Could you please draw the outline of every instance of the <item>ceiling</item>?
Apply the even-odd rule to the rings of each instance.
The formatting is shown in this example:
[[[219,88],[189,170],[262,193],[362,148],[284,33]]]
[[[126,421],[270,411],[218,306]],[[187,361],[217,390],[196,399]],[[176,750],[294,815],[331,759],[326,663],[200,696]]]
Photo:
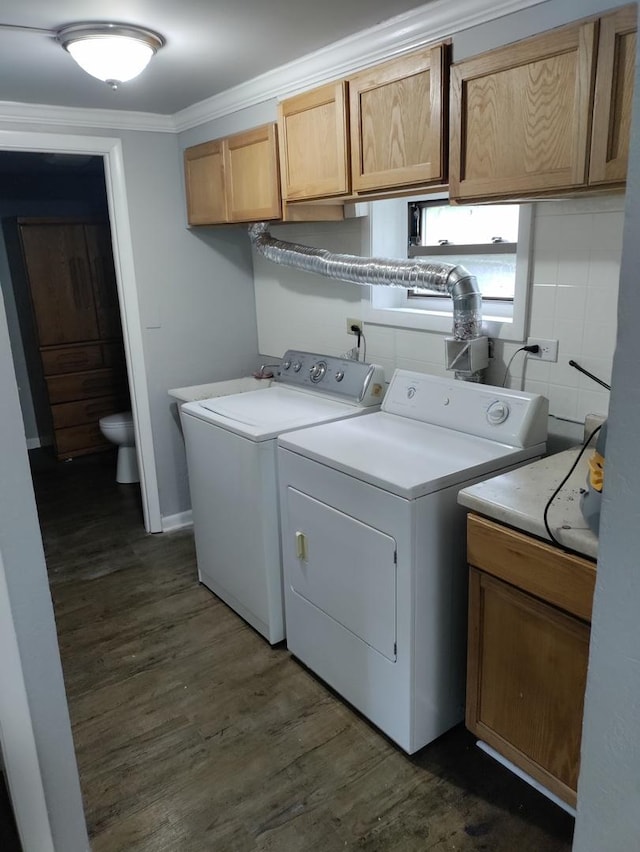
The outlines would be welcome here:
[[[169,115],[330,44],[407,11],[425,5],[425,0],[292,0],[111,0],[108,4],[101,0],[3,0],[0,10],[0,24],[56,30],[66,24],[84,21],[105,21],[134,24],[159,32],[167,42],[140,77],[123,85],[115,92],[81,70],[50,34],[0,29],[0,101],[88,108],[131,110]]]

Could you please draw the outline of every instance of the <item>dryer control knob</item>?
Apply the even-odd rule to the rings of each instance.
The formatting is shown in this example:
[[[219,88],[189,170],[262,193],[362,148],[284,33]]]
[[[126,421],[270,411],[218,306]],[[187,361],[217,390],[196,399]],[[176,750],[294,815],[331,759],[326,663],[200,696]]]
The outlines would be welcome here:
[[[492,425],[498,425],[506,421],[510,412],[509,405],[504,401],[500,400],[496,400],[490,404],[487,410],[486,415],[487,421]]]
[[[287,360],[283,362],[282,367],[285,370],[289,370],[291,366],[291,361],[289,360]]]
[[[338,370],[335,374],[335,379],[337,382],[341,382],[343,380],[344,376],[345,375],[343,370]]]
[[[299,361],[297,361],[293,363],[293,368],[294,372],[299,372],[302,366],[301,362]]]

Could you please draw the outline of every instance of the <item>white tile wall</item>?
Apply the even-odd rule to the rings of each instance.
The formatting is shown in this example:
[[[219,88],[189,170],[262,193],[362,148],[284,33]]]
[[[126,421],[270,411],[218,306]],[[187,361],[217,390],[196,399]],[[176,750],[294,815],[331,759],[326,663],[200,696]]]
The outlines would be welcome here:
[[[571,358],[609,383],[616,336],[616,309],[624,211],[623,195],[537,203],[535,210],[529,336],[559,339],[558,363],[542,363],[516,354],[506,384],[547,395],[553,416],[582,421],[588,412],[607,414],[609,393],[567,365]],[[346,317],[357,317],[363,289],[355,285],[342,284],[274,265],[262,258],[254,257],[255,284],[260,352],[279,357],[288,346],[339,355],[354,346],[354,338],[346,334]],[[389,379],[396,366],[445,376],[443,334],[366,324],[367,360],[382,364]],[[298,243],[324,247],[336,251],[359,254],[363,243],[364,222],[354,218],[345,222],[275,227],[273,234]],[[494,358],[488,372],[488,381],[502,385],[508,360],[522,343],[496,342]]]
[[[536,204],[534,234],[534,255],[530,309],[530,336],[559,339],[559,357],[557,363],[546,364],[516,355],[508,382],[512,386],[542,393],[549,397],[551,414],[581,421],[588,412],[607,414],[609,395],[607,391],[568,365],[569,360],[574,360],[609,384],[617,326],[617,298],[624,212],[624,197],[620,195]],[[497,384],[507,359],[518,349],[518,344],[498,344],[499,351],[489,372],[489,379]]]

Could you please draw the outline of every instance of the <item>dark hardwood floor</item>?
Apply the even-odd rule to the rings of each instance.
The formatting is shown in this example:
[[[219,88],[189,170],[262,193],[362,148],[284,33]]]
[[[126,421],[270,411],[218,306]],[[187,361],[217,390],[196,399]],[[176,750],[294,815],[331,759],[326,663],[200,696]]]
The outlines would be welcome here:
[[[115,484],[113,454],[103,454],[62,464],[50,461],[39,451],[31,458],[87,819],[94,852],[268,852],[399,851],[569,852],[573,827],[571,818],[477,749],[473,738],[461,725],[410,759],[290,657],[284,646],[273,648],[197,581],[192,532],[148,536],[143,529],[138,486]]]

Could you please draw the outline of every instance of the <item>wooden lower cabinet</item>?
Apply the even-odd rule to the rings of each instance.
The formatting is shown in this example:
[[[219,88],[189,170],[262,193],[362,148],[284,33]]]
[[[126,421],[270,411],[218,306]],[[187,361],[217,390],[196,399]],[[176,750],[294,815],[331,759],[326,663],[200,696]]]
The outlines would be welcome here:
[[[129,409],[130,403],[127,387],[122,340],[88,346],[64,347],[41,350],[52,421],[55,451],[58,459],[64,459],[109,448],[113,446],[101,433],[98,423],[101,417]]]
[[[470,572],[466,725],[475,735],[567,803],[575,807],[590,634],[590,616],[585,613],[585,589],[593,591],[596,564],[484,519],[470,514],[468,528]],[[557,600],[565,601],[568,587],[567,577],[581,571],[584,582],[574,601],[558,607]],[[547,579],[537,576],[536,565],[540,559],[546,564]],[[557,595],[553,589],[554,572],[560,589]],[[526,580],[528,563],[531,582]],[[550,587],[549,595],[544,595],[547,583]]]

